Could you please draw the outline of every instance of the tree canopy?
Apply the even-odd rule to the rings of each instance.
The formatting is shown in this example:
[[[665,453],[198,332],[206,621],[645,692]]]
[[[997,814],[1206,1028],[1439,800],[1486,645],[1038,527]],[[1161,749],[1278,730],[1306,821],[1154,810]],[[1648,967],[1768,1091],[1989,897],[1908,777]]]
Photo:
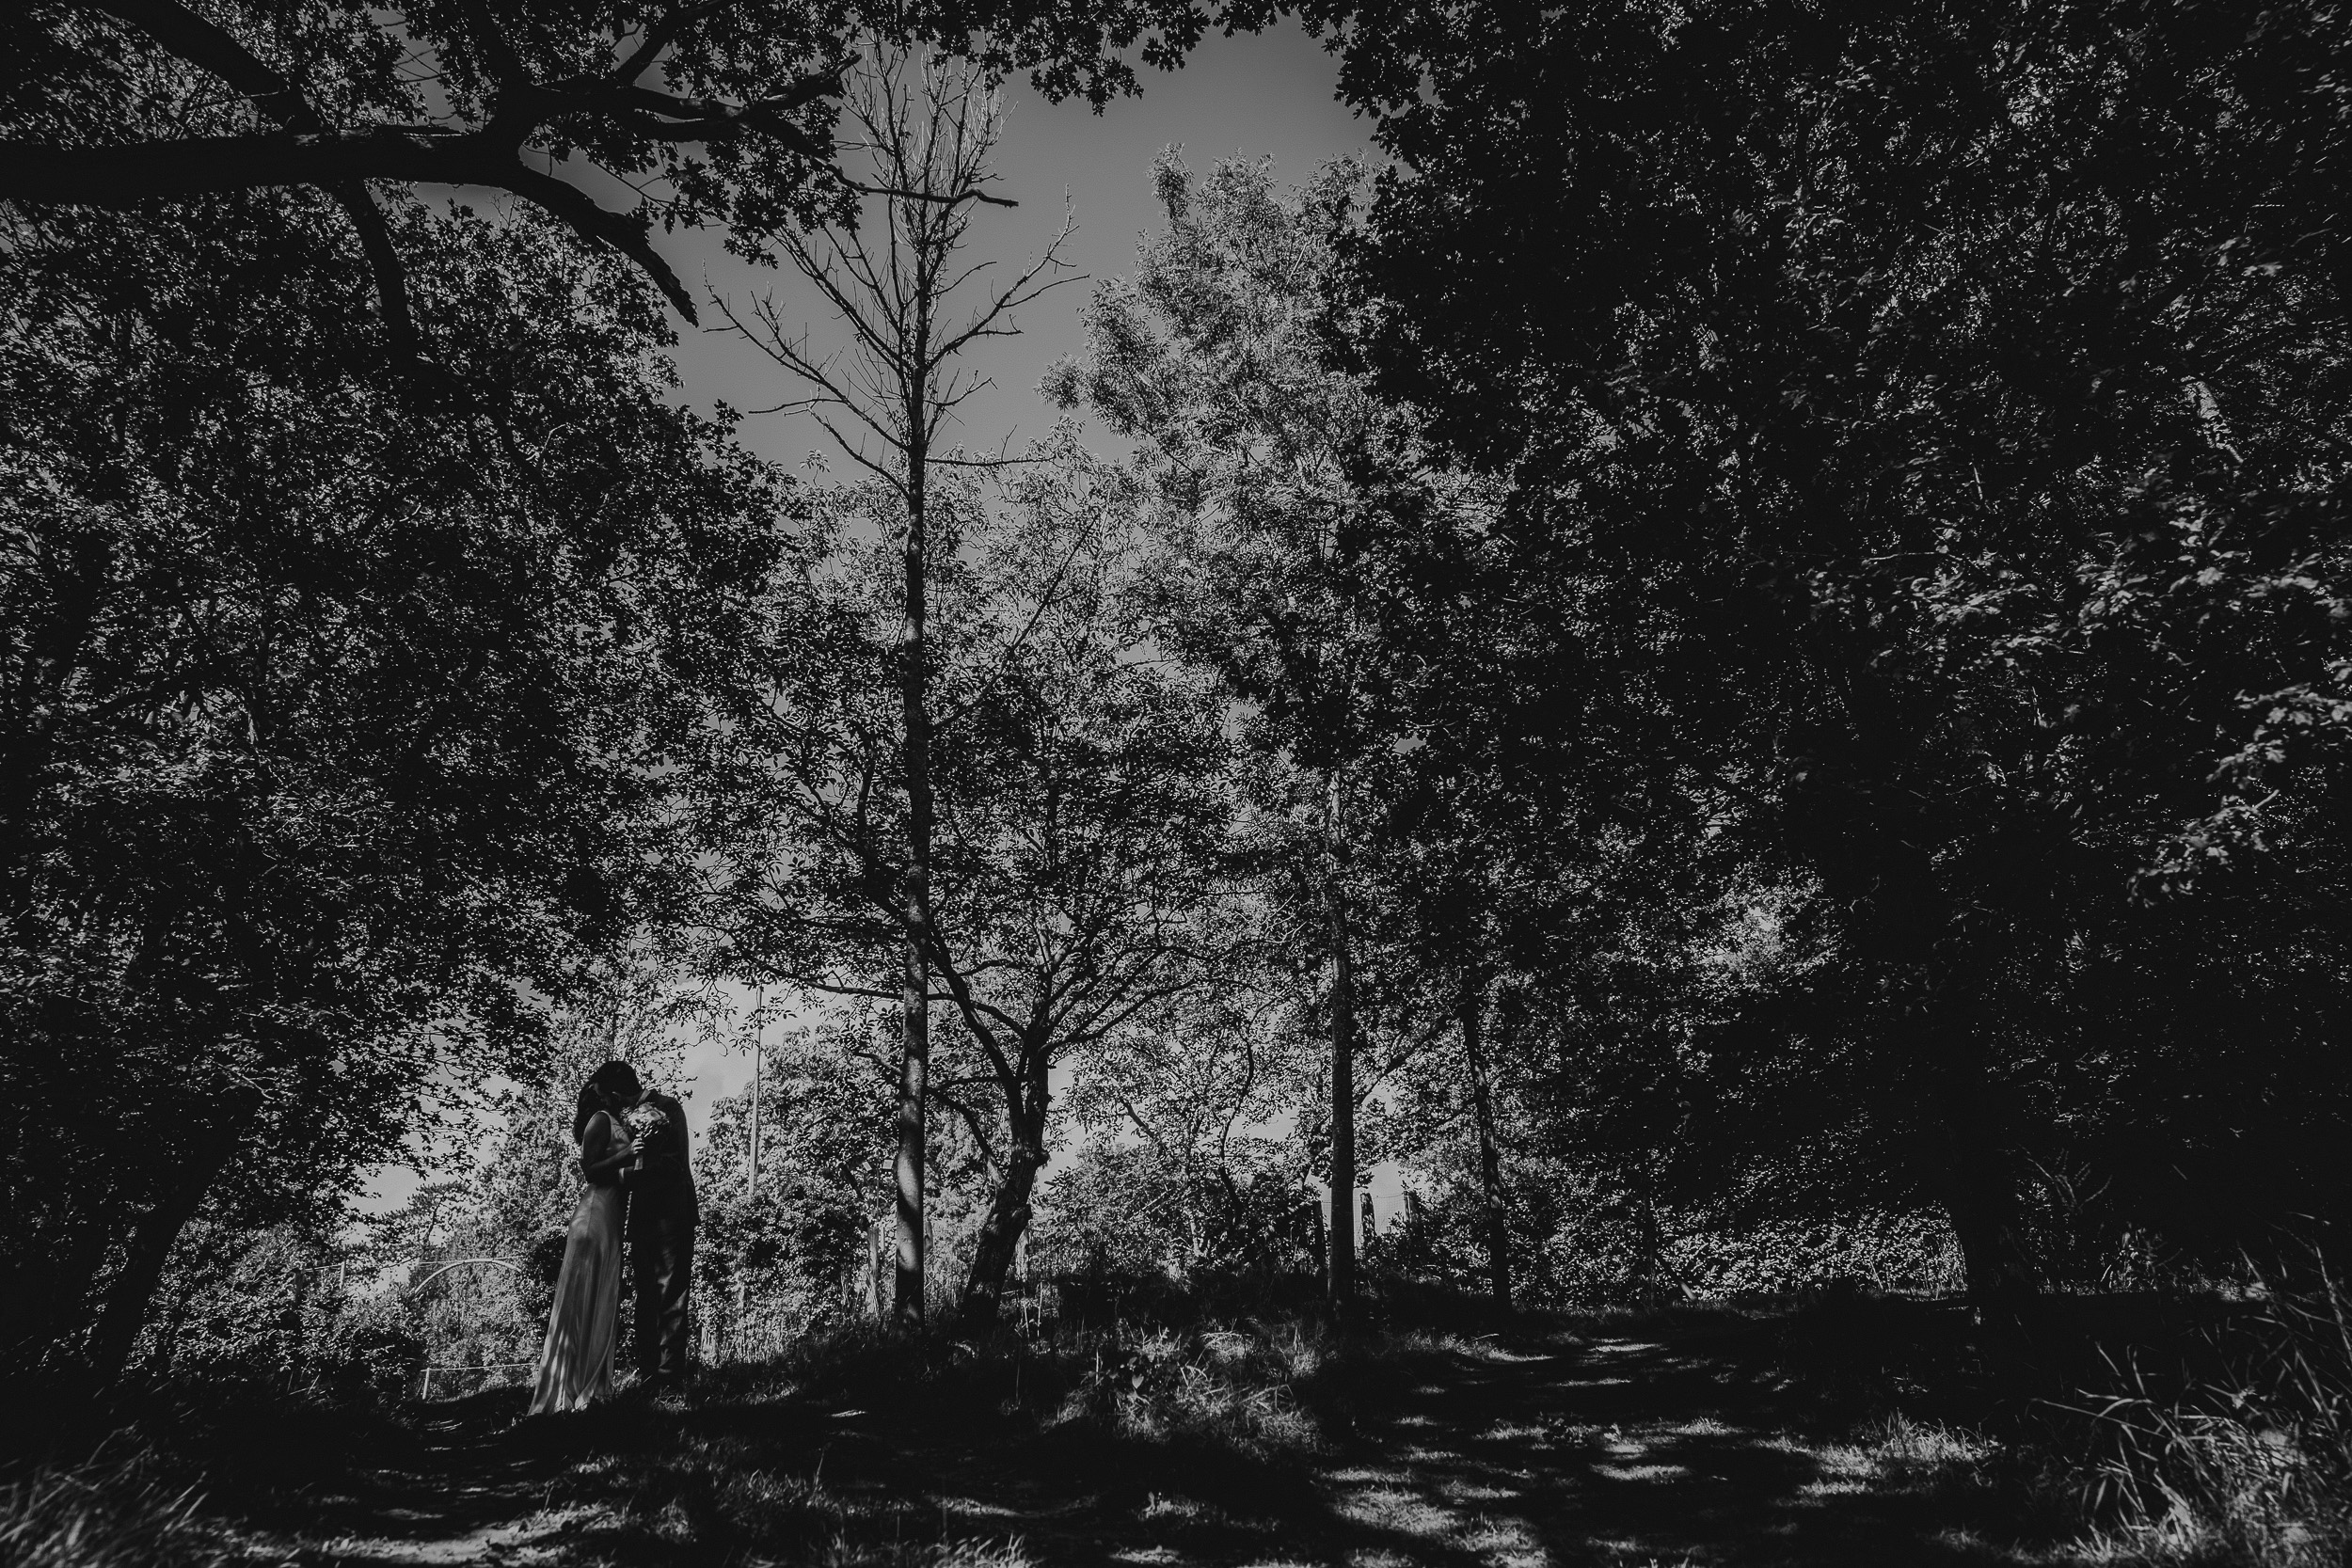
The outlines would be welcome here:
[[[880,1296],[869,1225],[895,1134],[901,1319],[930,1299],[934,1199],[968,1323],[991,1322],[1030,1235],[1104,1268],[1316,1273],[1348,1309],[1368,1172],[1419,1181],[1411,1229],[1363,1237],[1365,1258],[1532,1300],[1665,1286],[1702,1237],[1776,1235],[1825,1215],[1928,1281],[1954,1257],[1988,1303],[2165,1269],[2219,1274],[2304,1222],[2352,1220],[2346,737],[2352,737],[2352,298],[2345,13],[2229,1],[1309,4],[1389,162],[1284,175],[1268,162],[1152,167],[1162,219],[1041,389],[1073,420],[1030,451],[979,456],[945,438],[975,351],[1058,277],[1053,247],[999,275],[973,249],[1007,72],[1102,103],[1258,6],[630,7],[42,4],[0,24],[0,1022],[12,1089],[6,1337],[33,1354],[119,1368],[179,1237],[322,1212],[444,1087],[516,1078],[515,1129],[470,1199],[511,1242],[560,1206],[546,1074],[595,1053],[579,1008],[626,958],[723,1008],[726,984],[788,989],[803,1027],[718,1119],[709,1169],[745,1167],[705,1289],[776,1290],[815,1314]],[[844,435],[859,476],[788,480],[677,397],[654,223],[721,226],[740,253],[794,263],[866,355],[828,359],[769,302],[723,308]],[[414,184],[483,186],[523,198],[512,214],[427,210]],[[874,1076],[891,1000],[901,1009],[896,1104]]]
[[[1131,50],[1149,67],[1172,68],[1211,24],[1261,26],[1272,9],[1254,3],[1216,8],[1142,0],[1087,6],[800,4],[797,0],[682,0],[590,7],[568,0],[428,0],[392,13],[338,0],[193,8],[177,0],[34,0],[0,21],[0,199],[24,205],[136,209],[157,200],[287,186],[319,190],[338,204],[373,274],[387,339],[405,358],[421,352],[405,278],[419,235],[394,233],[370,183],[482,186],[520,197],[584,240],[629,257],[691,322],[696,303],[648,238],[650,225],[724,224],[737,246],[763,254],[774,235],[854,198],[831,135],[845,72],[864,36],[946,41],[977,52],[992,71],[1025,70],[1050,98],[1082,94],[1098,106],[1138,87]],[[636,204],[615,210],[598,195],[617,183],[637,192]]]
[[[356,354],[368,297],[339,256],[331,208],[228,196],[178,223],[74,214],[12,230],[5,382],[0,768],[0,949],[16,1129],[8,1158],[60,1170],[10,1208],[11,1338],[84,1316],[83,1291],[126,1231],[160,1249],[224,1170],[262,1206],[342,1190],[358,1164],[397,1151],[424,1078],[448,1062],[473,1077],[529,1042],[530,991],[561,992],[586,955],[660,910],[675,863],[652,765],[678,742],[743,586],[772,558],[780,483],[664,394],[664,326],[643,285],[524,225],[499,229],[409,210],[399,225],[428,257],[416,293],[469,396],[443,412],[418,411]],[[121,1311],[98,1359],[118,1358],[143,1301],[135,1274],[117,1273]]]
[[[1685,1065],[1765,1082],[1794,1069],[1859,1163],[1948,1205],[1981,1286],[2022,1277],[2014,1206],[2026,1162],[2096,1144],[2132,1171],[2143,1214],[2186,1225],[2225,1190],[2233,1206],[2340,1202],[2324,1155],[2346,1110],[2329,1051],[2341,975],[2333,691],[2341,669],[2346,299],[2340,214],[2341,87],[2315,63],[2341,52],[2333,12],[2196,5],[2010,8],[1477,5],[1355,12],[1343,20],[1348,91],[1399,159],[1349,252],[1361,295],[1349,348],[1385,393],[1424,412],[1438,448],[1508,481],[1502,581],[1555,588],[1502,624],[1568,630],[1575,652],[1543,687],[1578,708],[1592,686],[1656,721],[1564,761],[1572,774],[1621,746],[1759,861],[1809,886],[1791,930],[1835,932],[1830,947]],[[1471,724],[1523,734],[1526,697],[1471,709]],[[1768,1146],[1802,1130],[1751,1110],[1742,1122]]]

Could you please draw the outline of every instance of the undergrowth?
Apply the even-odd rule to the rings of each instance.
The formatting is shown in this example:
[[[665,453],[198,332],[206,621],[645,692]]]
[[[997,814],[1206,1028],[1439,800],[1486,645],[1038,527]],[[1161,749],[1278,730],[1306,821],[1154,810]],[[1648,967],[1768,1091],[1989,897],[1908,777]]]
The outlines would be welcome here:
[[[2138,1354],[2117,1357],[2078,1411],[2092,1440],[2076,1473],[2099,1528],[2085,1555],[2099,1561],[2149,1564],[2151,1568],[2315,1568],[2352,1561],[2352,1293],[2322,1270],[2314,1287],[2272,1292],[2267,1309],[2249,1324],[2214,1337],[2189,1369],[2159,1368]]]
[[[634,1391],[594,1412],[518,1425],[523,1396],[502,1389],[406,1414],[306,1403],[247,1408],[223,1390],[161,1390],[87,1461],[35,1453],[0,1471],[0,1560],[37,1568],[213,1565],[242,1554],[334,1549],[327,1526],[305,1513],[334,1475],[414,1470],[426,1421],[453,1422],[495,1444],[531,1476],[516,1505],[529,1549],[554,1562],[819,1562],[841,1568],[1018,1568],[1067,1555],[1068,1542],[1021,1540],[1001,1518],[953,1502],[955,1467],[992,1465],[1034,1474],[1159,1538],[1230,1543],[1320,1508],[1317,1477],[1350,1457],[1401,1391],[1458,1376],[1465,1358],[1504,1360],[1573,1349],[1580,1334],[1661,1338],[1722,1368],[1728,1398],[1760,1398],[1781,1424],[1756,1436],[1809,1466],[1808,1496],[1854,1494],[1994,1532],[2010,1560],[2205,1568],[2313,1568],[2352,1559],[2352,1304],[2333,1286],[2253,1308],[2141,1300],[2058,1300],[2029,1323],[1988,1325],[1956,1303],[1825,1299],[1800,1309],[1674,1307],[1643,1317],[1534,1324],[1508,1343],[1467,1322],[1367,1323],[1342,1337],[1312,1312],[1141,1314],[1124,1300],[1114,1317],[973,1341],[850,1325],[806,1337],[771,1359],[708,1369],[687,1399]]]
[[[2263,1304],[2178,1296],[2050,1297],[2012,1319],[1976,1314],[1959,1303],[1827,1301],[1779,1324],[1766,1377],[1837,1436],[1803,1445],[1823,1468],[1823,1486],[1954,1496],[1974,1492],[2021,1534],[2041,1539],[2037,1560],[2166,1568],[2338,1568],[2352,1561],[2352,1294],[2322,1270],[2296,1290],[2273,1290]]]
[[[201,1514],[199,1494],[160,1475],[151,1454],[138,1452],[118,1458],[102,1453],[79,1464],[47,1464],[30,1467],[0,1486],[0,1560],[19,1568],[207,1568],[229,1560],[232,1550],[224,1533]]]

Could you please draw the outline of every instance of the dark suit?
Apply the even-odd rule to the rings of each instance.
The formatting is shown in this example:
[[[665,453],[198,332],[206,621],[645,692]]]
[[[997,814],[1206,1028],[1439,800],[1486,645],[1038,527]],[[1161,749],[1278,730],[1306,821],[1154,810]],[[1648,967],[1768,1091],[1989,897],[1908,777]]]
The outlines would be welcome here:
[[[682,1381],[686,1373],[689,1339],[688,1301],[698,1206],[691,1176],[685,1115],[675,1099],[654,1090],[640,1104],[660,1114],[631,1117],[642,1125],[639,1161],[628,1172],[628,1236],[636,1288],[636,1362],[642,1377],[667,1382]]]

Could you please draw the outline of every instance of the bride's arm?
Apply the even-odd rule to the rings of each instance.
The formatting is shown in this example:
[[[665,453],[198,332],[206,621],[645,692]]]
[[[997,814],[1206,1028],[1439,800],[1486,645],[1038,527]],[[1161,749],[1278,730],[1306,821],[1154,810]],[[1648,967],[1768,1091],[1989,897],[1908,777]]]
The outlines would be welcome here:
[[[632,1158],[634,1152],[627,1138],[614,1138],[614,1123],[607,1114],[599,1112],[592,1117],[583,1140],[580,1164],[583,1175],[590,1180],[624,1165]]]

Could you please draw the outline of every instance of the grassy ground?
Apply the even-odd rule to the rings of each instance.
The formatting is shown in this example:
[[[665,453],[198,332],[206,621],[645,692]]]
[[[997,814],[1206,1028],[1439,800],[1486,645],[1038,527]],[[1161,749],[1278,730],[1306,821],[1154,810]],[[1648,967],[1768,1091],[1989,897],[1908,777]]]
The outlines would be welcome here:
[[[0,1507],[0,1559],[30,1564],[398,1563],[992,1565],[1081,1563],[1452,1565],[2344,1561],[2324,1508],[2281,1491],[2280,1472],[2311,1434],[2249,1439],[2271,1490],[2230,1503],[2161,1501],[2187,1472],[2098,1448],[2105,1425],[2019,1389],[2077,1390],[2102,1361],[2077,1324],[1988,1335],[1958,1305],[1852,1301],[1789,1310],[1699,1310],[1480,1329],[1388,1326],[1343,1341],[1300,1319],[1086,1329],[982,1348],[843,1334],[764,1365],[716,1370],[683,1397],[624,1399],[583,1416],[525,1421],[516,1389],[383,1413],[220,1402],[149,1409],[89,1461],[19,1461]],[[2180,1343],[2182,1307],[2107,1303],[2106,1356],[2147,1360],[2126,1344]],[[2269,1518],[2230,1536],[2232,1505]],[[2137,1501],[2101,1480],[2137,1476]]]

